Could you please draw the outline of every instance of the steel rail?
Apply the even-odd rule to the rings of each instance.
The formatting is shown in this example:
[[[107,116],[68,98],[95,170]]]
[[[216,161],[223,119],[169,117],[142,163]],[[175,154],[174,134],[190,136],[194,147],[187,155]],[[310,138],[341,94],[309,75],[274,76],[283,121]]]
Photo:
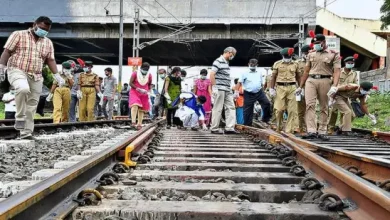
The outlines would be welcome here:
[[[131,123],[131,119],[120,119],[118,120],[101,120],[86,122],[73,122],[61,123],[55,124],[51,123],[35,124],[34,129],[34,133],[38,133],[42,130],[48,133],[58,132],[58,129],[67,130],[73,129],[76,128],[84,128],[85,126],[89,127],[93,126],[97,126],[110,125],[122,123]],[[0,127],[0,138],[7,139],[14,139],[18,137],[19,133],[19,131],[15,130],[13,126],[2,126],[4,127]],[[150,119],[144,119],[144,121],[150,122]]]
[[[124,148],[138,137],[152,129],[156,129],[158,125],[163,120],[160,120],[148,125],[139,131],[133,134],[118,144],[102,151],[89,158],[78,163],[41,182],[30,187],[1,202],[0,203],[0,220],[7,219],[38,219],[48,215],[52,218],[59,218],[65,211],[69,212],[78,205],[72,200],[74,195],[76,195],[87,186],[97,186],[96,177],[109,170],[111,165],[115,164],[115,159],[117,152]],[[108,121],[101,121],[104,123]]]
[[[308,149],[295,143],[287,138],[268,129],[260,129],[238,125],[236,128],[243,131],[248,131],[254,136],[264,139],[268,139],[272,143],[281,143],[290,148],[296,153],[296,158],[306,170],[323,183],[324,187],[322,191],[328,193],[332,193],[338,195],[348,207],[343,210],[346,215],[352,219],[387,219],[390,215],[390,193],[386,192],[375,185],[353,174],[321,157]]]

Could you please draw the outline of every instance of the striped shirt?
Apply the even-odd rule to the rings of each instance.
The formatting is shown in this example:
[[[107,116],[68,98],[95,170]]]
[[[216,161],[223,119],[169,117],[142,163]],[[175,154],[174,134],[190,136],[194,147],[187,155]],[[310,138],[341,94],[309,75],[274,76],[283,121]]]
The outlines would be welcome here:
[[[37,39],[36,41],[31,29],[27,29],[29,30],[16,31],[11,34],[3,48],[11,51],[11,56],[8,61],[7,67],[11,69],[15,68],[19,69],[31,75],[37,75],[41,76],[44,62],[49,58],[54,59],[54,48],[51,40],[46,37]]]
[[[225,58],[222,55],[214,61],[212,66],[211,70],[216,73],[215,75],[216,85],[215,85],[218,90],[229,91],[230,91],[231,82],[230,75],[230,68],[228,63]]]

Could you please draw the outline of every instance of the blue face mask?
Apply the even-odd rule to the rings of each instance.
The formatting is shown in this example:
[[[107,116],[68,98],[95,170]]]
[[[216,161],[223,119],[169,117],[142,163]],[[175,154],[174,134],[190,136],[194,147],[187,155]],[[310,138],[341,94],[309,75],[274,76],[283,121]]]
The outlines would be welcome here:
[[[37,26],[35,30],[34,28],[34,32],[37,36],[42,38],[47,36],[48,32],[38,27]]]
[[[349,69],[352,69],[354,66],[354,64],[351,64],[347,63],[345,67]]]
[[[322,51],[323,49],[321,45],[322,44],[314,44],[314,49],[317,51]]]

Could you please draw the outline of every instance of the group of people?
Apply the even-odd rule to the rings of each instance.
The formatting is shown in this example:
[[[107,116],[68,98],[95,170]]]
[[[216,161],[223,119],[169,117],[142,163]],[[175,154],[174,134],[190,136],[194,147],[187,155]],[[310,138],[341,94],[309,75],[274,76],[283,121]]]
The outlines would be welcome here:
[[[208,70],[202,69],[193,89],[185,82],[186,72],[177,66],[168,71],[160,68],[159,73],[158,91],[154,89],[149,63],[143,63],[139,70],[134,69],[129,83],[120,94],[120,108],[126,115],[130,108],[132,125],[140,130],[145,112],[153,112],[155,116],[166,116],[168,130],[174,125],[180,129],[190,128],[194,130],[201,128],[207,130],[209,126],[212,134],[234,134],[236,122],[251,126],[255,109],[258,102],[262,111],[262,121],[268,124],[274,121],[279,132],[283,129],[283,115],[287,113],[286,132],[307,131],[306,138],[320,138],[327,141],[328,115],[328,108],[331,107],[329,125],[330,130],[334,129],[338,110],[342,115],[341,132],[348,135],[351,130],[352,117],[360,117],[366,114],[376,124],[376,117],[369,113],[366,104],[367,95],[374,86],[368,82],[357,83],[356,74],[352,69],[357,56],[344,58],[345,68],[341,69],[341,58],[339,54],[327,48],[325,35],[310,33],[313,46],[304,46],[301,50],[304,56],[299,60],[293,61],[294,50],[290,48],[281,49],[282,59],[272,66],[272,76],[268,76],[264,87],[261,72],[257,71],[258,61],[254,59],[249,60],[248,71],[241,74],[232,90],[229,62],[235,57],[237,52],[235,48],[229,46],[213,63],[208,77]],[[8,105],[6,112],[7,117],[15,117],[15,129],[20,130],[21,139],[33,139],[34,117],[43,87],[42,69],[45,63],[53,74],[54,81],[46,100],[54,103],[53,118],[54,123],[76,121],[76,106],[78,102],[80,121],[91,121],[95,119],[94,109],[97,105],[101,106],[106,119],[111,119],[113,114],[113,105],[117,91],[117,81],[109,67],[105,69],[106,78],[100,79],[92,70],[94,63],[77,59],[77,63],[71,60],[62,63],[62,70],[58,71],[54,55],[54,48],[50,39],[46,37],[51,27],[52,21],[47,17],[42,16],[37,19],[30,29],[13,32],[7,41],[0,59],[0,82],[7,80],[11,86],[11,91],[2,97]],[[319,127],[317,130],[316,115],[317,99],[320,107]],[[225,128],[220,128],[221,119],[224,114]]]

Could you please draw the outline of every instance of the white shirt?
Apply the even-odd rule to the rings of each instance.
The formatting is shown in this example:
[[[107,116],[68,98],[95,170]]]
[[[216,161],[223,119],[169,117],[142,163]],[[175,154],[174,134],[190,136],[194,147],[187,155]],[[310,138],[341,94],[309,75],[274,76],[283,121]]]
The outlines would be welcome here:
[[[3,102],[7,102],[11,100],[12,100],[11,102],[7,103],[5,103],[5,112],[16,112],[16,108],[15,95],[10,92],[9,92],[5,94],[4,93],[2,100]]]
[[[160,94],[162,94],[163,89],[164,91],[164,86],[165,78],[163,79],[159,78],[158,81],[158,88],[157,92]]]
[[[181,92],[191,92],[191,88],[192,89],[190,84],[189,84],[185,81],[183,80],[181,83]]]

